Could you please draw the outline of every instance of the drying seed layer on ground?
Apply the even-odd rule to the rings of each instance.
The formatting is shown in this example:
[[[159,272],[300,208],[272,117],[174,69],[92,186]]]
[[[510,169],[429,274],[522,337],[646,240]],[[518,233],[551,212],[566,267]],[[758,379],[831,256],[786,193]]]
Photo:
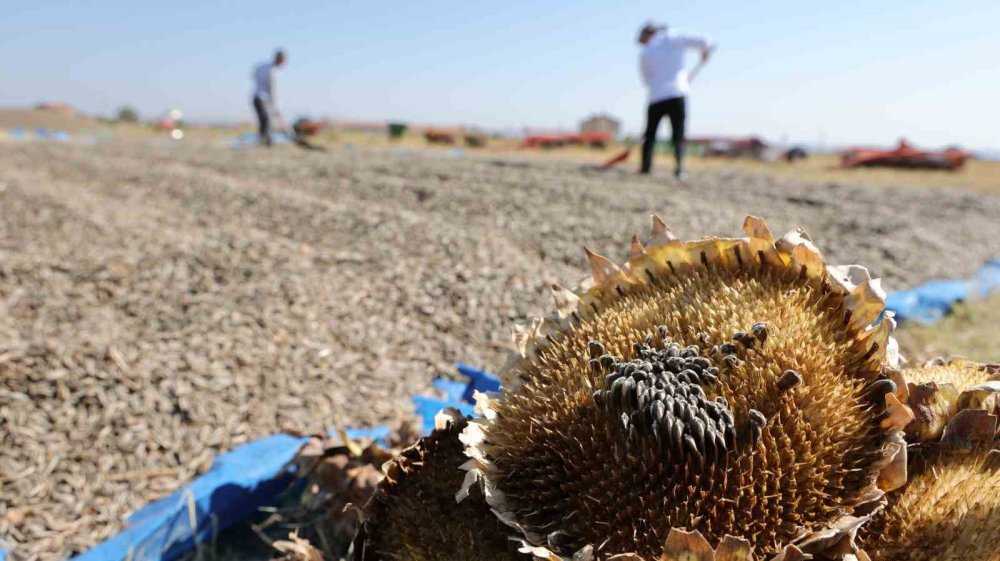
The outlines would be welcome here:
[[[450,371],[458,360],[497,369],[508,350],[509,323],[549,308],[549,283],[574,284],[586,264],[579,243],[621,260],[621,240],[645,228],[650,213],[661,213],[680,235],[736,235],[745,213],[767,216],[776,231],[804,224],[831,262],[865,262],[891,291],[935,278],[970,275],[984,259],[1000,255],[1000,197],[946,190],[804,184],[729,170],[697,172],[682,186],[664,176],[640,178],[622,169],[600,174],[563,162],[500,162],[435,154],[336,149],[327,155],[290,149],[234,151],[208,143],[155,144],[138,141],[92,145],[8,143],[0,147],[0,458],[0,535],[21,559],[61,560],[121,530],[123,516],[208,468],[215,453],[278,430],[320,431],[338,414],[346,424],[368,424],[395,417],[433,376]]]

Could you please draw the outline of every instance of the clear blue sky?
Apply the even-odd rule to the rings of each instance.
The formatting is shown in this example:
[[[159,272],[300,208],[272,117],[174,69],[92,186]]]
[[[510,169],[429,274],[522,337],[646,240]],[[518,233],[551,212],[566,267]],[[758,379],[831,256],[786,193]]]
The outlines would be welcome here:
[[[64,3],[6,2],[0,18],[0,52],[7,54],[0,86],[0,106],[22,105],[44,100],[65,100],[87,111],[111,114],[121,103],[135,104],[145,115],[178,106],[192,119],[249,120],[249,68],[280,44],[291,56],[277,86],[285,114],[508,127],[572,127],[589,112],[607,111],[624,119],[628,131],[640,129],[645,99],[637,73],[635,34],[640,23],[650,17],[683,29],[706,32],[721,44],[716,57],[697,79],[690,107],[693,134],[761,134],[773,140],[890,143],[902,135],[919,144],[938,146],[951,143],[983,148],[1000,148],[1000,30],[1000,3],[987,0],[930,1],[912,0],[813,2],[799,0],[650,2],[578,2],[571,6],[515,0],[504,2],[242,2],[241,8],[182,1],[169,3],[122,2]]]

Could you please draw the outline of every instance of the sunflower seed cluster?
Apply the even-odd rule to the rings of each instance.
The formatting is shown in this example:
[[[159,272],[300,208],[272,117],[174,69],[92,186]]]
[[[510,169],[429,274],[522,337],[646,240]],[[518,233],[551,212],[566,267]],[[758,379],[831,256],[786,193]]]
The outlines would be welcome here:
[[[710,359],[703,357],[696,346],[683,347],[673,342],[658,349],[651,346],[648,337],[646,342],[635,346],[635,359],[626,362],[603,354],[591,360],[592,367],[605,374],[604,387],[593,394],[595,403],[610,413],[612,418],[620,419],[631,442],[644,441],[658,450],[663,458],[677,463],[690,461],[700,466],[723,459],[735,445],[736,431],[733,417],[724,398],[709,399],[704,389],[718,384],[719,369]],[[603,347],[598,343],[591,342],[591,355],[603,353]]]

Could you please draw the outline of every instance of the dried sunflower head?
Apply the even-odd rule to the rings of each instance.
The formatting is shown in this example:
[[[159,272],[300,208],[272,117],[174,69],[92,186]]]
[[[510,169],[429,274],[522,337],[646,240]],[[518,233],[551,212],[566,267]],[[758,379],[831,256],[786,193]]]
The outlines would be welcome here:
[[[469,425],[462,435],[471,459],[465,491],[478,480],[494,510],[539,557],[630,554],[649,559],[685,546],[691,555],[736,543],[760,556],[793,555],[795,551],[841,555],[852,552],[856,531],[875,509],[883,493],[905,482],[905,450],[901,433],[911,416],[898,399],[892,319],[883,315],[884,293],[863,267],[828,267],[809,238],[797,230],[776,241],[762,220],[749,216],[744,224],[748,238],[678,241],[656,216],[650,241],[644,246],[636,237],[624,268],[588,251],[594,280],[575,291],[555,289],[558,311],[552,316],[522,324],[514,331],[518,351],[501,371],[507,390],[503,399],[482,398],[483,419]],[[699,536],[689,539],[668,543],[670,535]]]
[[[992,440],[997,434],[1000,411],[1000,365],[977,363],[960,359],[949,361],[938,359],[918,368],[906,370],[907,386],[904,398],[913,411],[914,419],[906,428],[907,439],[913,442],[933,442],[942,439],[957,444],[956,439],[967,441]]]
[[[358,509],[349,505],[362,505],[369,501],[383,476],[380,468],[393,457],[393,451],[416,442],[420,436],[412,423],[405,421],[386,438],[389,448],[385,448],[377,442],[351,439],[338,427],[336,436],[330,437],[313,436],[299,449],[293,461],[303,490],[299,501],[302,508],[283,513],[285,522],[308,525],[301,517],[313,518],[316,512],[325,512],[327,524],[315,527],[323,535],[309,538],[323,540],[343,548],[342,555],[355,534],[358,523]],[[302,540],[292,539],[291,547]]]
[[[971,450],[957,449],[946,444],[925,446],[911,458],[911,478],[904,488],[890,495],[887,508],[862,530],[861,542],[867,555],[877,561],[941,561],[945,560],[1000,561],[1000,450],[990,449],[990,445],[978,444]]]
[[[481,497],[474,497],[460,505],[455,503],[455,493],[465,476],[460,467],[466,460],[458,435],[466,425],[466,420],[454,410],[444,410],[436,419],[438,428],[382,467],[385,475],[363,512],[362,522],[354,539],[353,561],[387,561],[400,560],[423,561],[514,561],[516,553],[498,521]]]

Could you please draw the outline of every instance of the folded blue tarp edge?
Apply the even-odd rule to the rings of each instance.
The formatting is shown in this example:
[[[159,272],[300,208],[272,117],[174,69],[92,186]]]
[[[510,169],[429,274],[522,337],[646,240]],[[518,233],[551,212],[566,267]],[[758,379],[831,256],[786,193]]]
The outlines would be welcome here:
[[[289,486],[292,474],[282,469],[292,460],[299,447],[308,439],[284,434],[275,434],[250,442],[218,456],[210,470],[176,492],[139,510],[128,517],[126,530],[75,558],[81,561],[114,561],[128,559],[136,561],[157,560],[170,561],[193,549],[197,543],[209,540],[212,534],[241,519]]]

